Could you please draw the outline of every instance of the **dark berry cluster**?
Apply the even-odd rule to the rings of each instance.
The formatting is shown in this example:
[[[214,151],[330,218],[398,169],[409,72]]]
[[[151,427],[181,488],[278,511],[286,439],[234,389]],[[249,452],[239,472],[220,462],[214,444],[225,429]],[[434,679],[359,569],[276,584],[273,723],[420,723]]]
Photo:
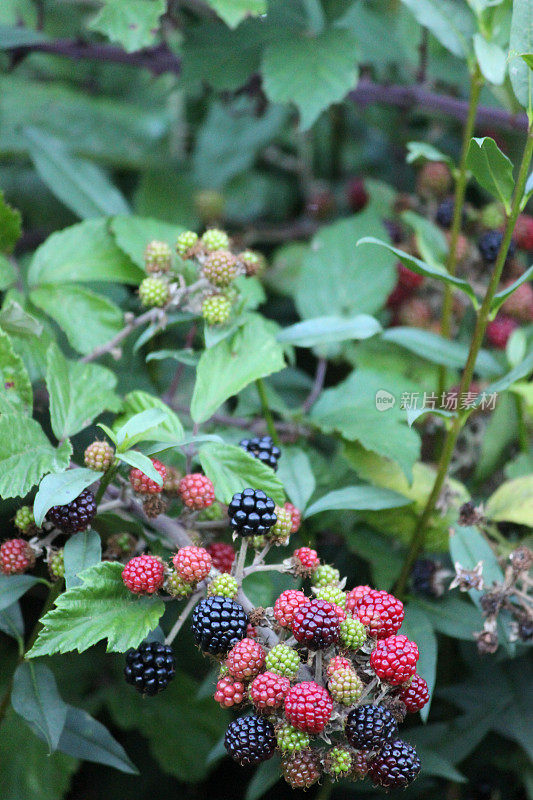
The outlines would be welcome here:
[[[96,514],[97,508],[93,493],[88,489],[84,489],[79,496],[67,504],[54,506],[47,512],[46,519],[51,522],[65,533],[73,533],[79,531],[85,530],[91,523]]]
[[[234,494],[228,508],[228,515],[231,528],[242,536],[253,536],[266,534],[277,522],[277,516],[275,512],[275,502],[262,491],[250,488],[246,488],[241,492]]]
[[[126,665],[124,671],[126,682],[134,686],[136,690],[143,694],[151,696],[155,695],[166,688],[168,684],[175,674],[175,660],[170,646],[155,642],[143,642],[138,648],[128,650],[126,654]]]
[[[274,443],[270,436],[264,436],[262,437],[254,437],[250,439],[244,439],[240,442],[240,446],[260,461],[270,467],[275,471],[277,471],[278,461],[281,456],[281,451]]]
[[[229,726],[225,734],[224,745],[229,755],[241,765],[255,765],[267,760],[272,757],[276,747],[276,738],[273,725],[267,718],[258,716],[249,716],[236,719]]]
[[[213,596],[200,601],[195,607],[192,617],[192,630],[195,641],[204,652],[214,655],[224,655],[239,641],[246,637],[248,622],[248,618],[242,606],[234,600],[219,596]]]

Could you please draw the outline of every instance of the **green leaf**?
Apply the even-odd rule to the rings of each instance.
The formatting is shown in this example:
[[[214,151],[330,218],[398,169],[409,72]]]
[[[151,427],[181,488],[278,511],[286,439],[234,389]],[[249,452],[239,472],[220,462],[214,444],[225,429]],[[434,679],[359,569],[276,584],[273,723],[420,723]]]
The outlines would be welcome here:
[[[530,68],[519,55],[523,53],[527,54],[533,52],[533,29],[532,25],[533,15],[533,0],[514,0],[513,5],[509,46],[510,51],[509,74],[514,93],[519,103],[525,108],[530,116],[532,112],[533,90],[533,74]]]
[[[64,505],[69,503],[77,497],[86,488],[97,481],[103,476],[103,472],[99,472],[86,468],[76,468],[63,472],[46,475],[41,482],[34,501],[34,515],[37,526],[41,526],[47,512],[53,505]]]
[[[261,489],[279,505],[283,505],[285,497],[282,483],[276,473],[270,468],[240,447],[226,444],[209,443],[200,448],[198,455],[204,472],[214,485],[216,498],[222,502],[229,503],[234,493],[241,491],[246,488]]]
[[[96,15],[89,23],[89,28],[102,34],[112,41],[122,45],[127,52],[133,52],[148,47],[153,44],[160,24],[159,20],[166,10],[166,0],[104,0],[104,5]]]
[[[372,314],[383,306],[396,281],[395,259],[386,252],[375,251],[370,258],[365,251],[354,247],[355,242],[370,231],[382,231],[384,238],[388,237],[379,216],[374,207],[369,207],[354,216],[337,222],[321,229],[314,238],[306,254],[299,274],[295,300],[300,316],[304,319],[334,315],[349,318],[361,313]]]
[[[30,300],[49,315],[65,333],[72,347],[80,353],[87,354],[97,347],[106,343],[118,333],[123,326],[123,314],[119,307],[107,299],[83,287],[72,284],[58,285],[50,284],[30,292]]]
[[[404,413],[396,401],[383,410],[375,398],[383,396],[395,396],[389,391],[390,379],[380,373],[365,369],[358,369],[339,385],[334,388],[325,390],[311,411],[310,420],[325,433],[336,431],[349,441],[359,441],[364,448],[396,461],[408,476],[419,454],[420,441],[417,433],[408,427]]]
[[[13,285],[17,279],[17,274],[14,266],[12,263],[4,254],[0,253],[0,291],[4,291]]]
[[[488,192],[503,203],[508,212],[510,208],[510,202],[514,189],[513,166],[509,158],[503,154],[493,139],[487,137],[471,139],[467,155],[467,166],[481,186]]]
[[[407,164],[415,163],[421,160],[428,161],[434,161],[447,163],[451,170],[455,167],[452,159],[433,146],[425,142],[412,141],[407,143],[407,149],[408,153],[406,158]]]
[[[496,556],[487,541],[477,528],[457,525],[450,532],[450,555],[453,562],[459,562],[466,570],[473,570],[480,561],[483,565],[483,579],[486,587],[491,587],[494,582],[503,583],[504,576]],[[481,593],[477,590],[470,590],[469,594],[474,603],[481,609]]]
[[[101,562],[85,570],[80,576],[83,583],[68,590],[58,597],[55,608],[48,612],[41,620],[43,626],[35,643],[26,656],[30,658],[76,650],[81,653],[103,639],[107,639],[107,651],[123,652],[132,647],[137,647],[149,632],[155,628],[164,611],[164,602],[159,598],[134,596],[125,586],[122,580],[123,565],[115,562]]]
[[[90,716],[86,711],[68,705],[65,725],[59,743],[58,748],[61,752],[76,758],[110,766],[128,774],[138,774],[138,771],[127,755],[123,748],[114,738],[105,726]]]
[[[315,489],[316,483],[307,454],[301,448],[284,446],[282,456],[279,462],[277,474],[284,487],[287,494],[290,500],[296,507],[302,511],[306,506]]]
[[[279,371],[285,366],[282,349],[271,332],[269,324],[260,317],[253,316],[229,339],[225,339],[203,353],[198,364],[196,380],[191,405],[191,416],[195,423],[201,423],[209,419],[228,398],[237,394],[253,381]]]
[[[68,439],[56,448],[51,445],[38,422],[22,414],[0,414],[0,497],[6,498],[19,496],[24,497],[45,473],[64,471],[68,466],[72,450]]]
[[[117,246],[108,229],[107,221],[101,218],[87,220],[54,233],[35,251],[28,274],[28,282],[31,288],[43,284],[60,284],[62,288],[66,282],[114,282],[138,285],[145,275],[144,271],[134,264]]]
[[[273,758],[259,766],[256,770],[246,789],[245,800],[258,800],[266,794],[280,779],[280,764],[278,758]]]
[[[425,722],[428,717],[436,679],[437,657],[438,646],[431,622],[424,611],[412,604],[408,604],[405,608],[405,616],[402,626],[402,633],[406,635],[419,646],[420,657],[417,666],[417,673],[427,681],[430,697],[429,701],[420,712],[422,718]]]
[[[14,675],[11,700],[13,708],[46,743],[51,753],[58,748],[59,740],[65,724],[67,713],[67,706],[61,698],[58,691],[54,675],[49,668],[40,663],[29,663],[25,662],[19,665]]]
[[[139,267],[144,270],[145,266],[144,252],[148,243],[153,240],[166,242],[173,250],[177,238],[184,229],[184,227],[145,217],[133,216],[115,216],[110,223],[110,229],[119,248]]]
[[[382,337],[385,341],[392,342],[408,350],[418,356],[434,363],[453,368],[462,369],[468,356],[468,346],[456,341],[451,341],[433,332],[415,328],[398,326],[391,328],[383,332]],[[482,377],[490,377],[501,374],[501,366],[491,353],[481,349],[476,360],[476,370]]]
[[[528,282],[533,276],[533,264],[520,276],[503,290],[494,295],[490,310],[491,312],[490,317],[493,319],[507,298],[511,296],[522,284]]]
[[[460,16],[456,7],[453,3],[447,3],[442,0],[402,0],[403,4],[408,7],[415,17],[419,24],[427,28],[439,41],[445,48],[458,57],[463,59],[469,54],[469,48],[465,36],[465,32],[458,23]]]
[[[308,507],[305,513],[305,519],[320,512],[331,510],[380,510],[409,505],[411,501],[402,495],[390,490],[373,486],[352,486],[330,492]]]
[[[263,56],[262,65],[263,87],[269,99],[275,103],[295,103],[300,113],[300,122],[303,129],[309,129],[324,110],[334,103],[343,100],[348,91],[356,85],[358,73],[356,61],[357,39],[350,30],[340,28],[330,27],[314,37],[304,33],[290,38],[283,36],[266,47]],[[288,51],[291,59],[286,58]]]
[[[526,526],[533,527],[533,475],[530,474],[505,482],[491,495],[486,504],[485,513],[488,518],[497,522],[504,521]]]
[[[181,441],[184,437],[184,429],[178,417],[163,401],[147,392],[138,390],[128,393],[124,399],[123,413],[115,421],[113,427],[117,436],[119,428],[134,416],[148,410],[160,410],[164,415],[157,424],[152,423],[150,427],[143,430],[145,441],[167,441],[173,443]],[[128,441],[126,447],[133,447],[133,441]],[[137,442],[142,440],[137,438]]]
[[[84,364],[79,362],[67,361],[56,344],[52,344],[47,351],[47,366],[46,383],[50,400],[50,413],[53,431],[58,440],[72,436],[87,427],[104,410],[118,411],[122,403],[114,391],[118,378],[108,369],[96,364]]]
[[[23,648],[24,626],[24,621],[19,602],[15,602],[0,611],[0,630],[9,636],[17,640]]]
[[[185,349],[175,350],[165,349],[148,353],[146,357],[146,362],[164,360],[169,358],[179,362],[188,366],[196,367],[198,365],[200,354],[188,348],[183,348]]]
[[[405,211],[402,215],[402,219],[414,229],[417,248],[425,262],[438,269],[442,269],[447,260],[449,248],[447,240],[442,230],[436,225],[429,220],[412,211]]]
[[[207,0],[208,4],[216,11],[218,15],[229,27],[233,28],[237,27],[244,18],[251,16],[256,16],[265,14],[267,10],[267,4],[266,0]]]
[[[14,603],[32,587],[39,583],[39,579],[29,575],[0,575],[0,611],[8,608]]]
[[[481,33],[476,33],[473,38],[475,54],[480,68],[483,75],[488,82],[499,86],[504,82],[507,65],[507,56],[503,49],[497,43],[487,41]]]
[[[474,408],[480,404],[483,394],[488,395],[496,393],[501,393],[510,387],[516,382],[529,375],[533,370],[533,351],[519,364],[499,379],[490,384],[485,388],[484,392],[479,395],[474,404]]]
[[[94,530],[87,530],[76,533],[67,540],[64,549],[65,581],[67,590],[75,586],[81,585],[82,582],[78,575],[86,569],[96,564],[100,563],[102,552],[100,536]]]
[[[39,338],[43,333],[43,324],[34,317],[26,312],[20,304],[9,298],[5,303],[0,312],[0,327],[9,334],[16,335],[33,335]]]
[[[72,156],[61,140],[36,128],[24,128],[23,134],[27,141],[29,154],[39,175],[54,195],[80,218],[87,218],[120,213],[128,213],[129,207],[121,192],[113,185],[102,168],[90,161]]]
[[[141,470],[147,477],[156,482],[158,486],[163,486],[163,479],[160,473],[155,468],[150,458],[140,452],[133,450],[129,450],[125,452],[117,452],[117,456],[121,461]]]
[[[31,414],[33,409],[33,393],[30,379],[21,357],[14,351],[12,342],[8,335],[0,327],[0,412],[4,413],[17,412],[23,414]]]
[[[301,347],[311,347],[323,344],[348,340],[369,338],[382,330],[381,326],[375,318],[366,314],[360,314],[350,319],[334,316],[313,318],[290,326],[280,331],[277,337],[278,342]]]
[[[464,600],[454,596],[447,596],[435,602],[431,602],[419,599],[412,601],[413,605],[423,610],[431,622],[435,630],[452,638],[473,642],[473,633],[480,628],[480,617],[479,612],[468,600]]]
[[[0,252],[11,253],[22,232],[21,214],[4,201],[4,193],[0,190]]]
[[[35,43],[44,42],[48,41],[48,37],[41,32],[28,27],[23,27],[16,25],[8,25],[0,24],[0,49],[9,49]]]
[[[377,245],[393,253],[408,268],[414,272],[435,279],[453,286],[461,290],[468,295],[475,309],[479,307],[479,302],[472,287],[466,281],[451,275],[446,270],[432,266],[409,254],[373,237],[364,237],[357,242],[357,246],[366,245]]]

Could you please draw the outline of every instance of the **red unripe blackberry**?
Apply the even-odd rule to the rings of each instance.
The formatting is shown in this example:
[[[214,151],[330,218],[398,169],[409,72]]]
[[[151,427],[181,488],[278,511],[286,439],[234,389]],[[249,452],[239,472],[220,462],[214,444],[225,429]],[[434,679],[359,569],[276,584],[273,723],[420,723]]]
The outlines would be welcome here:
[[[312,600],[298,609],[294,614],[291,626],[291,630],[297,641],[311,649],[325,649],[338,640],[340,632],[340,621],[335,605],[319,598]]]
[[[486,335],[487,339],[492,346],[498,349],[505,349],[508,341],[511,335],[518,327],[518,323],[513,319],[500,313],[496,318],[488,323],[486,330]]]
[[[178,487],[178,493],[183,503],[189,508],[196,510],[201,510],[209,507],[215,502],[215,495],[213,483],[208,477],[200,473],[195,473],[184,476],[180,481]]]
[[[527,282],[520,285],[505,301],[502,306],[502,311],[507,314],[523,322],[531,322],[533,319],[533,286]],[[508,288],[510,282],[502,288]]]
[[[520,214],[517,220],[515,228],[513,232],[513,237],[518,247],[523,250],[529,251],[533,250],[533,217],[525,214]]]
[[[240,704],[243,700],[245,692],[245,685],[240,681],[235,681],[231,676],[226,676],[219,679],[217,683],[214,699],[223,707],[229,708]]]
[[[353,664],[349,659],[339,655],[338,655],[329,660],[326,671],[327,676],[330,677],[336,671],[340,669],[349,669],[353,668]]]
[[[312,734],[317,734],[321,732],[330,719],[333,707],[333,702],[328,692],[320,685],[312,681],[304,681],[293,686],[289,691],[285,699],[285,714],[288,721],[296,728]]]
[[[386,742],[378,755],[372,759],[369,765],[368,775],[374,784],[386,788],[405,788],[416,779],[420,771],[421,764],[415,749],[410,745],[399,739],[390,742]]]
[[[230,723],[225,735],[224,744],[229,755],[241,765],[255,765],[271,758],[276,748],[276,739],[273,725],[266,717],[251,716],[239,718]]]
[[[403,325],[420,328],[427,328],[431,322],[432,316],[431,308],[428,302],[424,299],[418,297],[414,297],[409,299],[401,305],[398,314],[399,321]]]
[[[415,672],[419,655],[418,646],[403,635],[394,635],[382,640],[378,640],[376,647],[370,655],[370,664],[379,679],[393,685],[398,685],[406,682]]]
[[[172,561],[177,573],[181,579],[189,583],[193,583],[198,582],[206,578],[211,569],[212,561],[211,557],[205,548],[190,545],[180,549],[173,557]]]
[[[367,205],[369,198],[368,191],[367,193],[363,179],[359,178],[354,178],[349,182],[347,189],[347,197],[349,205],[352,211],[357,212],[362,210]]]
[[[165,576],[165,566],[162,560],[158,557],[146,554],[132,558],[126,565],[122,572],[122,579],[127,588],[132,592],[138,594],[152,594],[159,590],[163,585]]]
[[[282,763],[282,774],[286,781],[292,788],[307,789],[316,783],[321,778],[321,772],[319,762],[319,757],[317,751],[308,748],[297,751],[283,758]]]
[[[224,573],[228,573],[231,571],[233,563],[235,559],[235,552],[232,546],[224,542],[213,542],[207,546],[207,550],[211,557],[213,567],[219,571]]]
[[[170,646],[155,642],[144,642],[136,649],[131,649],[126,652],[126,665],[124,671],[126,682],[133,686],[142,694],[152,696],[165,689],[175,674],[175,660]]]
[[[346,602],[345,607],[347,612],[353,613],[354,610],[365,595],[372,591],[371,587],[367,585],[360,585],[350,590],[346,595]]]
[[[146,247],[144,255],[145,265],[147,273],[152,274],[156,274],[160,272],[169,272],[171,265],[171,249],[167,243],[162,241],[152,240]]]
[[[261,710],[276,709],[281,707],[290,688],[290,680],[286,677],[267,671],[258,675],[254,679],[250,687],[250,698],[257,709]]]
[[[84,455],[84,462],[87,467],[96,471],[107,471],[114,459],[114,449],[107,441],[95,441],[86,448]]]
[[[385,591],[371,591],[364,596],[358,604],[355,613],[360,622],[368,628],[370,636],[382,639],[398,632],[404,618],[404,610],[403,603],[398,599]]]
[[[345,724],[345,735],[349,744],[356,749],[362,749],[373,750],[378,749],[387,741],[397,736],[398,730],[397,723],[392,713],[386,707],[367,704],[356,708],[348,713]]]
[[[397,311],[407,298],[411,297],[412,291],[398,282],[389,295],[386,302],[386,307],[394,311]]]
[[[216,596],[212,596],[200,601],[193,610],[191,627],[196,644],[205,652],[214,655],[225,655],[228,651],[235,644],[246,636],[248,622],[248,618],[242,606],[232,599]]]
[[[32,547],[24,539],[18,538],[4,541],[0,548],[0,569],[2,573],[6,575],[15,574],[21,574],[35,565],[35,553]]]
[[[293,561],[299,574],[311,575],[320,565],[320,560],[316,551],[307,547],[302,547],[294,551],[293,556]]]
[[[408,713],[415,713],[423,708],[429,702],[429,693],[427,683],[422,677],[415,673],[409,685],[402,689],[399,696],[405,705]]]
[[[262,645],[252,639],[246,637],[235,644],[229,652],[225,663],[230,673],[235,680],[247,681],[256,676],[264,666],[266,653]]]
[[[435,161],[427,161],[422,165],[417,178],[417,191],[421,196],[426,198],[431,197],[440,198],[446,196],[451,187],[452,178],[450,170],[448,166],[445,162]]]
[[[284,590],[275,602],[273,609],[274,615],[278,623],[283,627],[290,627],[295,613],[301,606],[310,602],[310,599],[302,592],[298,590]]]
[[[397,263],[398,280],[400,285],[410,290],[418,288],[424,282],[424,276],[414,272],[405,266],[400,262]]]
[[[286,502],[283,507],[291,513],[292,522],[291,533],[295,533],[299,530],[301,523],[301,511],[290,502]]]
[[[163,489],[162,485],[160,486],[154,481],[147,476],[138,468],[132,468],[129,473],[130,484],[135,492],[141,494],[154,494],[161,493]],[[151,459],[154,469],[160,474],[163,482],[166,476],[166,466],[156,459]]]
[[[46,514],[46,519],[51,522],[65,533],[72,533],[85,530],[91,523],[96,514],[97,509],[93,493],[88,489],[84,489],[79,496],[69,503],[64,505],[53,506]]]

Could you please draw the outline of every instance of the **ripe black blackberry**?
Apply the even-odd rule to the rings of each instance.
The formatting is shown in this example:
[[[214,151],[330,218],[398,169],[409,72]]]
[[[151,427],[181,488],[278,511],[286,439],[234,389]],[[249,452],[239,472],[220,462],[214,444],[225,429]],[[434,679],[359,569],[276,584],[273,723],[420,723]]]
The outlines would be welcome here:
[[[496,260],[503,238],[503,232],[496,230],[489,230],[482,234],[478,242],[478,248],[484,261],[488,264],[493,264]],[[511,240],[506,258],[512,258],[515,252],[515,244],[513,240]]]
[[[420,760],[414,747],[399,739],[384,743],[380,753],[370,763],[368,774],[374,784],[386,788],[405,788],[416,779],[420,771]]]
[[[194,609],[192,617],[192,631],[195,641],[204,652],[214,655],[224,655],[239,641],[246,637],[248,622],[248,618],[242,606],[235,601],[225,597],[215,595],[199,602]]]
[[[277,522],[277,516],[274,512],[275,502],[262,491],[246,488],[241,492],[234,494],[228,508],[228,515],[231,528],[242,536],[253,536],[266,534]]]
[[[452,225],[454,210],[454,198],[447,198],[440,203],[437,209],[436,216],[436,220],[437,224],[444,228],[449,229]]]
[[[262,437],[254,437],[250,439],[244,439],[240,441],[240,446],[260,461],[270,467],[275,471],[277,471],[278,461],[281,456],[281,451],[274,443],[270,436],[264,436]]]
[[[424,558],[420,558],[415,561],[411,573],[411,582],[413,590],[416,594],[424,595],[430,597],[437,596],[433,580],[437,571],[437,565],[432,559]]]
[[[97,508],[93,493],[88,489],[84,489],[80,495],[68,504],[54,506],[46,513],[46,519],[51,522],[65,533],[72,533],[85,530],[91,523],[96,514]]]
[[[151,696],[155,695],[166,688],[168,684],[175,674],[175,660],[170,646],[155,642],[144,642],[136,649],[131,649],[126,652],[126,665],[124,671],[126,682],[136,688],[140,693]]]
[[[357,749],[375,749],[380,747],[389,740],[398,735],[397,723],[391,711],[382,706],[364,705],[350,711],[347,717],[345,725],[345,735],[350,745]]]
[[[267,718],[255,716],[245,716],[231,722],[226,731],[224,742],[225,747],[229,755],[241,765],[255,765],[270,759],[274,753],[276,746],[276,738],[273,725]]]
[[[518,635],[521,641],[525,642],[529,642],[533,640],[533,620],[529,619],[522,619],[518,624]]]

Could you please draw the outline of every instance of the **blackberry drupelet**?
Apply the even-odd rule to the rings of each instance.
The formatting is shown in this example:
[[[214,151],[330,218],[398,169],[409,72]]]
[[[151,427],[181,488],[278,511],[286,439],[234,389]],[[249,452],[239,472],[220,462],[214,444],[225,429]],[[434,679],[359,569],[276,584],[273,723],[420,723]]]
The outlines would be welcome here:
[[[126,682],[134,686],[136,690],[145,695],[153,696],[165,689],[175,673],[175,660],[170,646],[155,642],[143,642],[138,648],[128,650],[126,654],[126,665],[124,671]]]
[[[478,242],[478,247],[482,257],[486,263],[491,264],[495,262],[503,239],[503,232],[496,230],[489,230],[482,234]],[[506,258],[512,258],[515,251],[515,244],[513,240],[511,240]]]
[[[281,451],[274,443],[270,436],[264,436],[262,437],[256,437],[249,439],[244,439],[240,442],[240,446],[260,461],[270,467],[275,471],[277,471],[278,461],[281,456]]]
[[[204,652],[214,655],[224,655],[239,641],[245,638],[247,634],[248,618],[242,606],[235,601],[225,597],[213,596],[200,601],[195,607],[192,617],[192,630],[195,641]]]
[[[266,534],[277,522],[277,517],[274,511],[276,503],[262,491],[246,488],[241,492],[234,494],[228,508],[228,514],[231,528],[239,534],[246,537]]]
[[[432,559],[426,558],[420,558],[415,561],[411,573],[411,582],[413,590],[416,594],[423,595],[430,597],[434,597],[438,594],[436,593],[433,581],[437,569],[437,565]]]
[[[345,727],[345,735],[350,745],[357,749],[376,749],[398,734],[398,730],[396,720],[390,711],[382,706],[364,705],[350,711],[347,717]]]
[[[267,718],[255,716],[240,717],[229,724],[225,735],[224,744],[229,755],[241,765],[255,765],[270,759],[274,753],[276,746],[276,738],[273,725]]]
[[[390,742],[386,742],[380,752],[370,763],[368,774],[374,784],[387,788],[405,788],[416,779],[420,771],[420,760],[414,748],[399,738]]]
[[[91,523],[96,514],[97,508],[93,493],[88,489],[84,489],[79,496],[67,504],[54,506],[47,512],[46,519],[51,522],[65,533],[72,533],[85,530]]]

